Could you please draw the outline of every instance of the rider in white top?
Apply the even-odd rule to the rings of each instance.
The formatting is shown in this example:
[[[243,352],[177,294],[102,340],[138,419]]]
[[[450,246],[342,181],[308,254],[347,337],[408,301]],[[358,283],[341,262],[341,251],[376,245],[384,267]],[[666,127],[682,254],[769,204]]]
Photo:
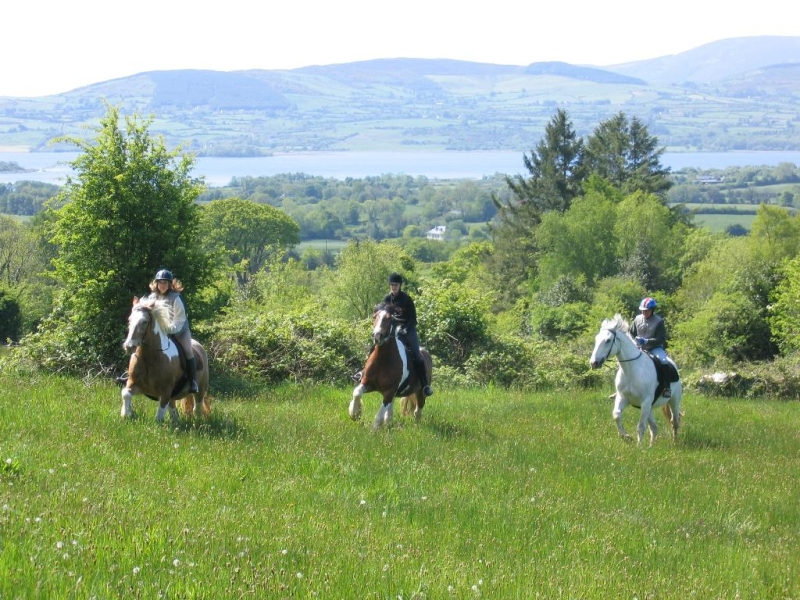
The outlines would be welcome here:
[[[184,351],[189,379],[189,393],[198,393],[198,387],[196,379],[196,361],[192,347],[192,337],[184,305],[179,292],[183,290],[181,283],[177,280],[169,270],[163,269],[157,272],[153,281],[150,285],[151,293],[148,298],[166,301],[171,306],[172,320],[169,329],[166,333],[173,335]]]

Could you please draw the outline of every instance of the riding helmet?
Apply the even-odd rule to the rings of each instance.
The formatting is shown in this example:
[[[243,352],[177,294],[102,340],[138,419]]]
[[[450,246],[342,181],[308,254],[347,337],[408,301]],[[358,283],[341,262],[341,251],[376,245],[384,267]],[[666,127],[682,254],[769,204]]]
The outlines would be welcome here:
[[[646,297],[642,299],[638,310],[651,310],[651,311],[655,309],[657,305],[656,300],[650,297]]]
[[[174,279],[173,275],[170,271],[165,269],[161,269],[156,273],[155,278],[156,281],[161,280],[170,281],[170,283]]]
[[[388,280],[389,284],[402,284],[403,280],[402,276],[398,273],[394,272],[389,275]]]

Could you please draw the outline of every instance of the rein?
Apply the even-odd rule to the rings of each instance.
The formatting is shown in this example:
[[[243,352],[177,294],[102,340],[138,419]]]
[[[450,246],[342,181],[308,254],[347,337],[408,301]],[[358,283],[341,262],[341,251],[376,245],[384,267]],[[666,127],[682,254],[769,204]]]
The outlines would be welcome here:
[[[607,354],[603,361],[604,362],[608,360],[614,347],[614,344],[617,342],[618,332],[616,329],[606,329],[613,334],[614,338]],[[635,357],[631,359],[621,359],[617,356],[618,363],[631,362],[638,359],[644,354],[640,348],[639,350],[639,354]]]
[[[140,346],[157,348],[161,353],[165,353],[169,348],[169,339],[167,335],[168,340],[167,345],[165,348],[158,347],[152,344],[148,344],[145,340],[145,336],[143,335],[139,344]],[[154,337],[156,335],[154,330],[156,321],[154,317],[150,311],[149,315],[149,319],[148,330],[153,330]],[[160,342],[160,336],[159,339]]]

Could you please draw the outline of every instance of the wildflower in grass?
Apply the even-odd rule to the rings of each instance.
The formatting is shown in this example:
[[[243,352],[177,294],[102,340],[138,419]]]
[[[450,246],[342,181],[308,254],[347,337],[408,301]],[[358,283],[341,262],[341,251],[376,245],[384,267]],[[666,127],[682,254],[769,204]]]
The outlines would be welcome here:
[[[178,567],[180,564],[180,560],[176,558],[176,559],[173,560],[173,565],[174,567]]]
[[[303,578],[303,574],[302,572],[298,572],[297,575],[296,575],[298,579],[302,579]]]
[[[56,548],[60,550],[61,549],[63,548],[63,542],[60,541],[56,543]]]
[[[18,462],[11,458],[7,458],[1,466],[0,470],[0,474],[15,475],[19,475],[21,468]]]
[[[288,549],[283,549],[281,552],[282,555],[287,555],[288,553]]]
[[[366,500],[361,498],[360,503],[361,506],[365,506],[366,504]]]
[[[133,575],[136,576],[140,573],[141,570],[140,567],[137,566],[133,568]]]

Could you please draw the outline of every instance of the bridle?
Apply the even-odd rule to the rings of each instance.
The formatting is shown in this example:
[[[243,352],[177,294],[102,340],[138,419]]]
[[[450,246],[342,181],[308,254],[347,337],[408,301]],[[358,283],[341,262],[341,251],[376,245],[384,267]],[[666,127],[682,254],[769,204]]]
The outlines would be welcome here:
[[[390,312],[384,308],[374,313],[377,315],[381,313],[385,313],[385,316],[381,315],[379,319],[381,323],[388,318],[390,324],[385,333],[383,333],[383,328],[381,324],[380,330],[376,324],[373,329],[373,338],[377,346],[381,346],[394,335],[395,323]],[[374,336],[377,329],[379,336],[376,340]]]
[[[151,310],[138,307],[134,309],[146,314],[147,323],[146,328],[154,328],[155,319]],[[135,346],[150,347],[152,345],[145,343],[145,334],[143,333],[137,338],[131,338],[131,340]],[[134,329],[134,332],[138,331],[146,317],[142,317]],[[165,353],[169,348],[169,342],[166,348],[158,348],[159,352]]]
[[[608,352],[606,356],[602,362],[605,363],[609,359],[614,348],[614,344],[618,341],[618,329],[607,329],[605,330],[613,334],[613,339]],[[628,359],[621,359],[618,355],[617,358],[618,363],[629,362],[636,360],[644,354],[639,347],[639,353],[634,358]]]

